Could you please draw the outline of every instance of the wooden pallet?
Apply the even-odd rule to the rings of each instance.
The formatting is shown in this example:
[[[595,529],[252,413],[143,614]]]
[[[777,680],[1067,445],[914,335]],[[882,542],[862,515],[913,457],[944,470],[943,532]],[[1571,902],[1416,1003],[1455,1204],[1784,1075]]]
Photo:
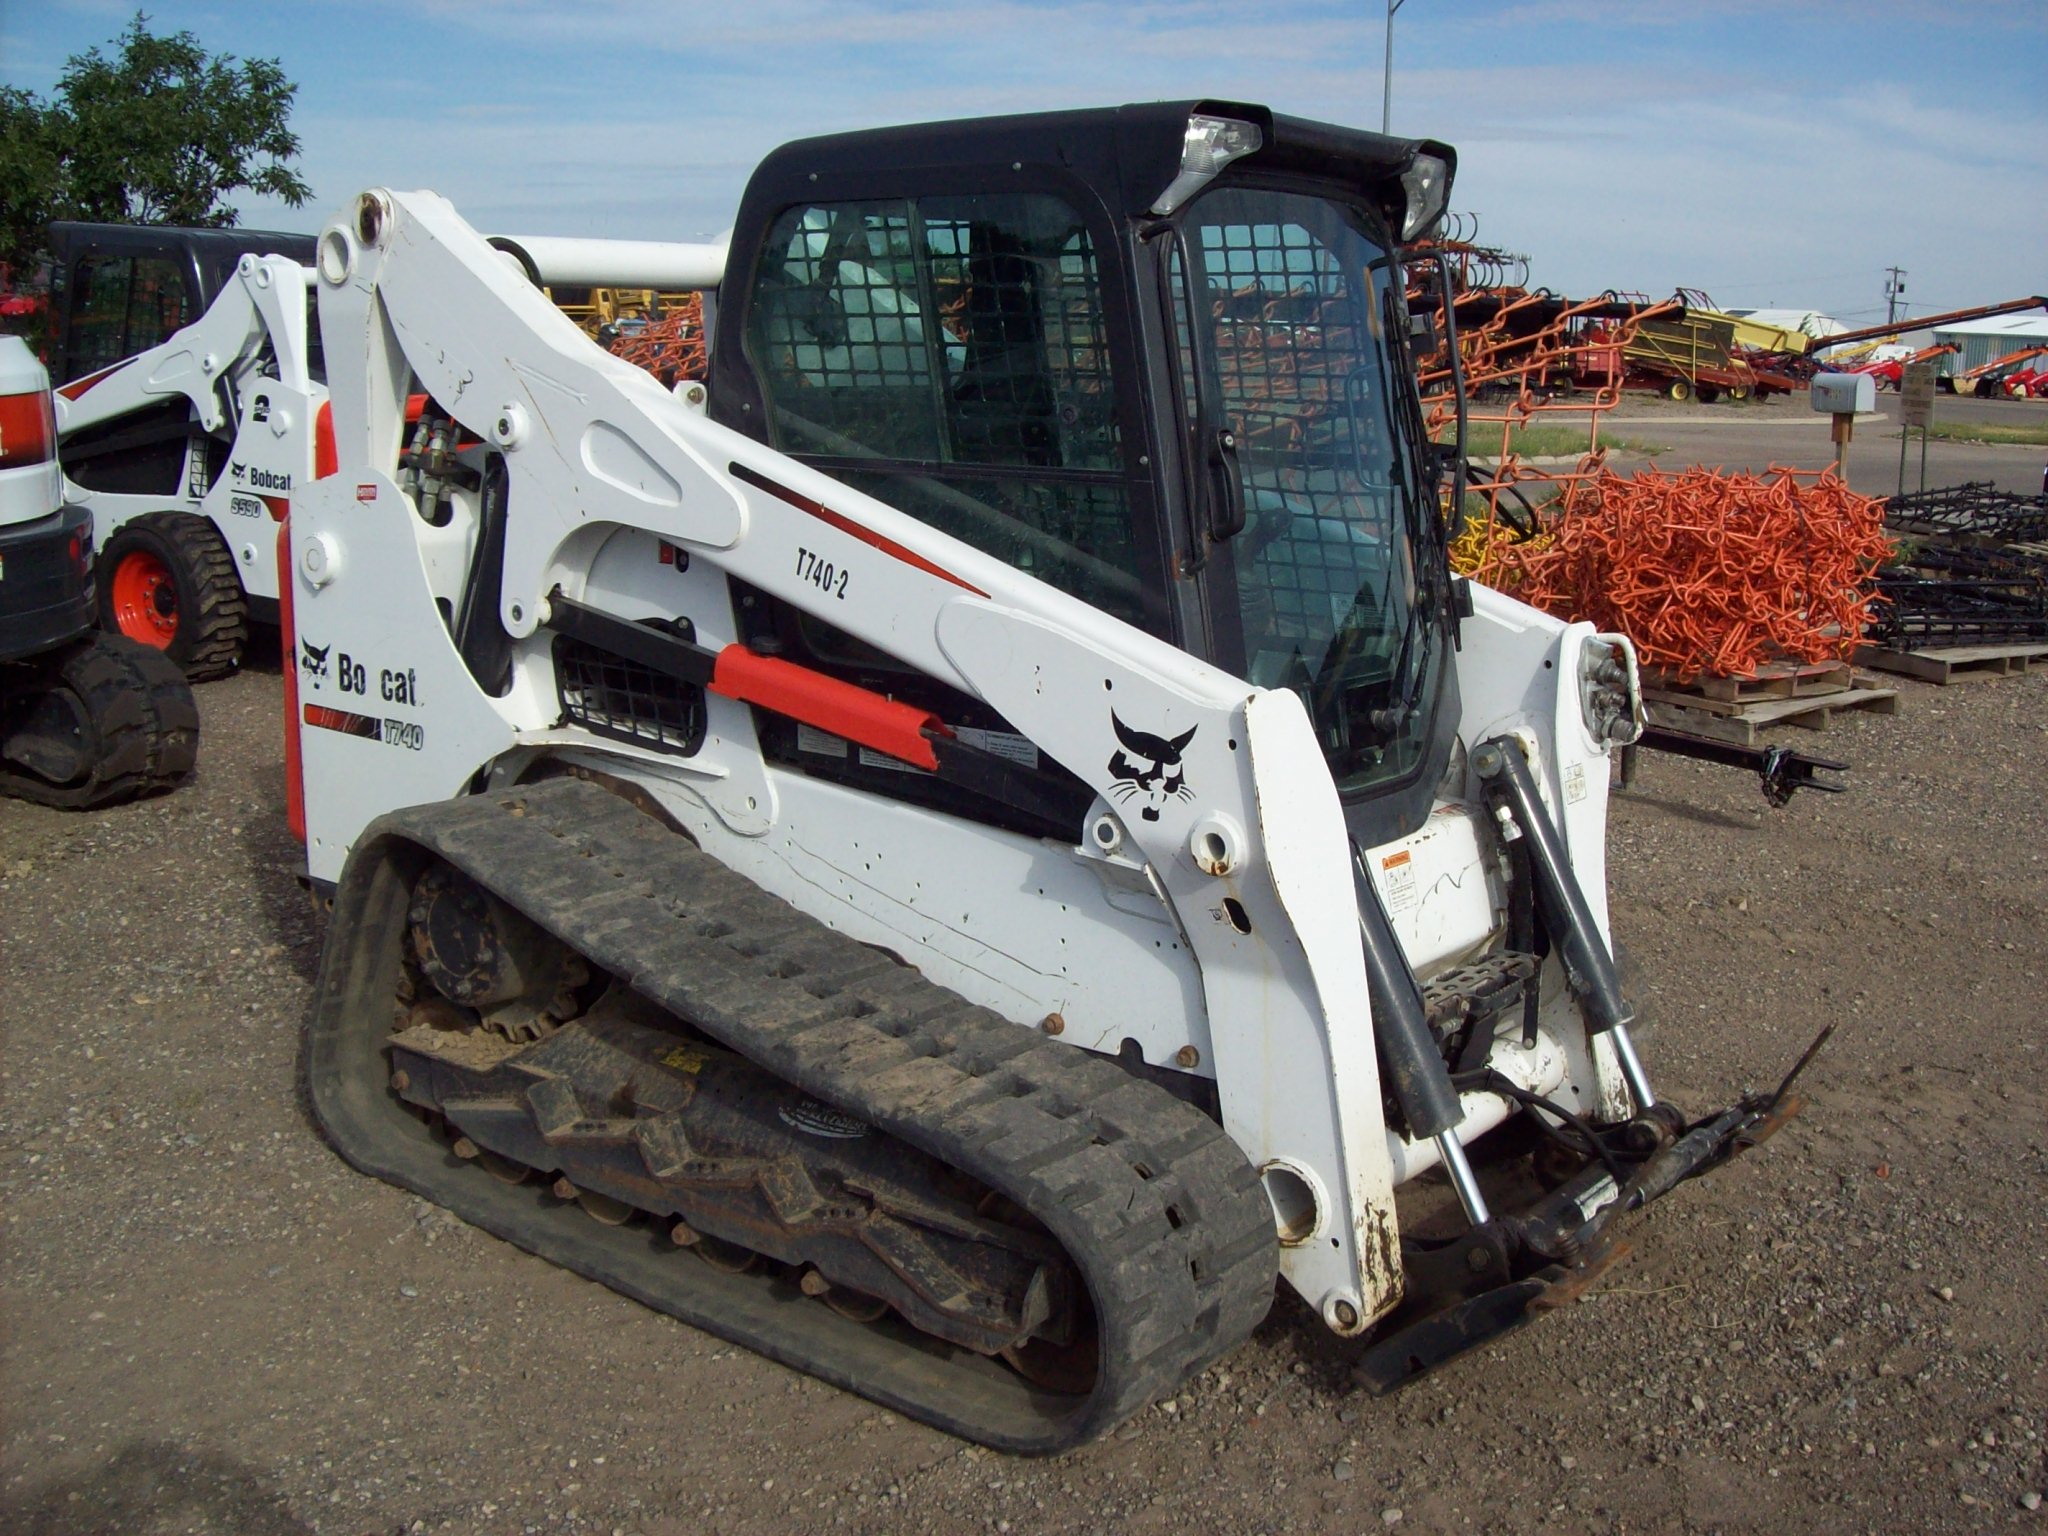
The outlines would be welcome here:
[[[2034,666],[2048,665],[2048,643],[2033,642],[2017,644],[1934,647],[1910,651],[1894,651],[1871,646],[1860,647],[1856,658],[1859,663],[1944,686],[1956,683],[2025,672]]]
[[[1846,662],[1807,664],[1782,663],[1767,665],[1751,677],[1701,676],[1681,685],[1666,669],[1645,669],[1643,696],[1648,702],[1724,715],[1738,715],[1752,703],[1808,698],[1848,691],[1855,685],[1853,670]]]
[[[1659,701],[1646,689],[1647,712],[1652,723],[1668,729],[1745,746],[1757,745],[1759,731],[1769,726],[1788,725],[1811,730],[1824,730],[1837,712],[1853,710],[1889,715],[1898,712],[1898,690],[1873,686],[1874,679],[1858,676],[1852,679],[1858,685],[1803,697],[1763,699],[1735,705],[1711,699],[1683,705]]]

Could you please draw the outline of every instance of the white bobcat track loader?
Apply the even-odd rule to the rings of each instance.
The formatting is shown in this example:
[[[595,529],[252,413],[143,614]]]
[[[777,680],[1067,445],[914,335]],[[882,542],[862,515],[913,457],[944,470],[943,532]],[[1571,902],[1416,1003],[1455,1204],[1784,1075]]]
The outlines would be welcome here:
[[[54,403],[67,502],[90,510],[99,546],[100,619],[105,628],[166,652],[194,681],[224,676],[240,664],[251,620],[275,621],[278,592],[276,538],[293,490],[311,479],[318,418],[326,399],[315,332],[309,325],[310,271],[289,256],[244,254],[205,312],[156,346],[57,387]]]
[[[1441,211],[1452,152],[1215,102],[910,127],[788,145],[754,173],[719,280],[709,376],[668,390],[594,346],[437,195],[372,190],[321,234],[317,269],[338,471],[295,493],[288,526],[294,815],[332,912],[307,1059],[315,1111],[350,1161],[630,1295],[935,1424],[1006,1449],[1050,1451],[1095,1437],[1247,1336],[1282,1281],[1357,1351],[1363,1380],[1390,1388],[1572,1292],[1611,1259],[1613,1219],[1768,1133],[1792,1106],[1782,1089],[1694,1123],[1658,1099],[1635,1053],[1605,934],[1603,842],[1610,748],[1641,725],[1629,647],[1450,578],[1438,505],[1445,456],[1423,434],[1398,250]]]

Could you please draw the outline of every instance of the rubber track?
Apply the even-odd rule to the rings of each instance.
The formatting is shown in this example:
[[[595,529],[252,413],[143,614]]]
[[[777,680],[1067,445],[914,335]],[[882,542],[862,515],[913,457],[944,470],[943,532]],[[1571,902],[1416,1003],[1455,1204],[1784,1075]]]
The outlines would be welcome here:
[[[96,733],[92,772],[84,781],[58,786],[0,763],[0,792],[37,803],[67,809],[98,808],[150,795],[173,787],[192,771],[197,753],[200,717],[183,671],[159,651],[119,636],[94,635],[54,664],[46,686],[75,692]]]
[[[1236,1146],[1206,1115],[1100,1057],[1011,1023],[789,907],[607,791],[572,779],[392,814],[365,831],[341,878],[308,1045],[309,1086],[321,1124],[352,1163],[449,1205],[475,1223],[674,1314],[942,1428],[1007,1450],[1049,1453],[1096,1438],[1241,1341],[1270,1309],[1277,1261],[1272,1216],[1259,1181]],[[554,1220],[530,1188],[509,1188],[420,1145],[426,1133],[389,1091],[383,1041],[390,1027],[407,883],[423,864],[422,849],[451,862],[636,990],[803,1090],[964,1169],[1044,1221],[1085,1276],[1097,1313],[1103,1361],[1095,1394],[1084,1399],[1043,1394],[1003,1368],[908,1331],[850,1323],[817,1306],[728,1295],[738,1279],[650,1246],[646,1229]]]
[[[229,548],[217,526],[207,518],[184,512],[156,512],[134,518],[117,530],[113,538],[130,529],[146,529],[164,544],[196,600],[191,613],[180,612],[179,663],[190,682],[210,681],[233,674],[239,664],[248,639],[249,605]]]

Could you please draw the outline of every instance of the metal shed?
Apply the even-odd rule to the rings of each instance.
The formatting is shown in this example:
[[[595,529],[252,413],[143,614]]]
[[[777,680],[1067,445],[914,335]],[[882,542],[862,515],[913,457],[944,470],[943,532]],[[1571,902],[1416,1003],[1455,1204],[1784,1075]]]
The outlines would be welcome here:
[[[1933,332],[1937,342],[1951,343],[1960,348],[1947,371],[1959,374],[1980,366],[2017,349],[2032,345],[2048,345],[2048,314],[2022,313],[1964,322],[1943,327]]]

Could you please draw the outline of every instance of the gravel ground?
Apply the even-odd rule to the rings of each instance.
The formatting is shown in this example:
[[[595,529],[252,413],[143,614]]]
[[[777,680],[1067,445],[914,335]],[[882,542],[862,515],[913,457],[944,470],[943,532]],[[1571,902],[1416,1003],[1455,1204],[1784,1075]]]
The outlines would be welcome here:
[[[1018,1462],[972,1449],[711,1339],[515,1250],[343,1165],[308,1122],[297,1053],[319,943],[283,829],[275,670],[204,687],[200,778],[173,797],[83,818],[0,803],[1,1165],[6,1313],[0,1528],[19,1533],[761,1532],[1148,1531],[1826,1532],[2041,1531],[2048,1402],[2041,934],[2048,929],[2048,672],[1940,690],[1904,682],[1898,716],[1852,715],[1790,744],[1852,760],[1851,791],[1770,810],[1744,775],[1651,755],[1613,817],[1614,907],[1655,1031],[1644,1052],[1662,1088],[1696,1111],[1775,1080],[1823,1020],[1844,1026],[1810,1076],[1812,1107],[1769,1147],[1662,1203],[1633,1226],[1634,1255],[1579,1304],[1384,1401],[1348,1388],[1351,1354],[1288,1302],[1233,1357],[1102,1444],[1060,1459]]]

